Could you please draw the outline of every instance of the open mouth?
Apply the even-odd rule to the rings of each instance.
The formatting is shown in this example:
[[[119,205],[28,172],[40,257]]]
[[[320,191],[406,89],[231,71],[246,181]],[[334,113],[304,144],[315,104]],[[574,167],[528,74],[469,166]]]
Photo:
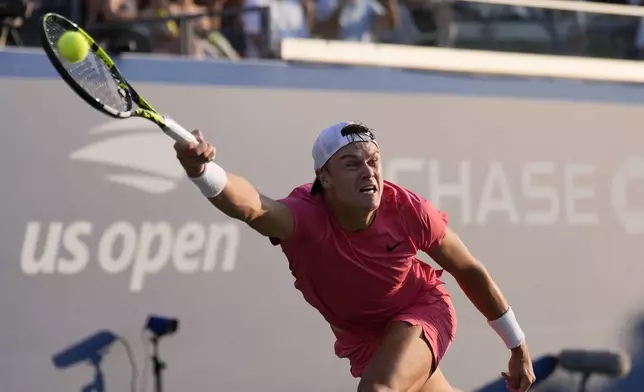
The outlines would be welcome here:
[[[361,188],[360,187],[360,192],[362,193],[371,194],[375,194],[376,190],[376,186],[372,185],[368,185]]]

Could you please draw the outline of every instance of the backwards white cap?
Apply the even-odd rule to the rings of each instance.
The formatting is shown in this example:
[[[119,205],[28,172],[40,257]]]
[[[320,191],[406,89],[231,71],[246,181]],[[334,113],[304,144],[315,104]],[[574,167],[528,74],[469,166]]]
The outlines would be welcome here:
[[[369,135],[357,133],[345,135],[342,134],[343,129],[350,125],[358,125],[356,122],[344,121],[332,125],[320,132],[313,146],[312,153],[314,164],[314,170],[318,170],[341,148],[353,142],[362,141],[377,143],[373,134]]]

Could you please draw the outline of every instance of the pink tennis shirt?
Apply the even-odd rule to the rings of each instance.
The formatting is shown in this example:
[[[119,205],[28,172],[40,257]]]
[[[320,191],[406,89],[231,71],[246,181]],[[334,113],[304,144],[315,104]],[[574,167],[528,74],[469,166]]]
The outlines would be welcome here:
[[[453,339],[456,323],[455,316],[448,294],[439,278],[442,271],[437,271],[416,257],[418,251],[427,251],[440,244],[446,232],[447,216],[434,208],[431,203],[410,191],[385,180],[382,199],[373,224],[363,231],[349,232],[342,229],[323,201],[322,196],[310,194],[311,183],[294,188],[289,197],[279,200],[289,207],[293,214],[295,223],[292,237],[280,244],[288,260],[296,287],[310,305],[317,309],[331,326],[337,338],[335,349],[338,356],[350,358],[352,375],[359,377],[366,366],[387,324],[393,320],[401,320],[422,326],[435,358],[435,367]]]

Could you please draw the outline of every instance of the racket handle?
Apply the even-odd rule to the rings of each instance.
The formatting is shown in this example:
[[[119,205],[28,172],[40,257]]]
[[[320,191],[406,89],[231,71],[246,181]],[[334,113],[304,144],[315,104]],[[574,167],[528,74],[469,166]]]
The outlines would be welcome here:
[[[165,121],[165,125],[164,130],[168,135],[178,143],[187,144],[193,142],[198,144],[197,138],[195,136],[169,117],[164,117]]]

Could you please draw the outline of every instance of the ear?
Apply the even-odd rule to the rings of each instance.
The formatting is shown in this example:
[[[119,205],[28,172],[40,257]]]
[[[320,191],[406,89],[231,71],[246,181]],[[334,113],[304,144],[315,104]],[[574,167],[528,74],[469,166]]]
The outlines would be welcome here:
[[[326,189],[330,187],[331,183],[331,181],[328,175],[325,170],[320,170],[317,175],[318,179],[319,179],[322,186],[322,187]]]

